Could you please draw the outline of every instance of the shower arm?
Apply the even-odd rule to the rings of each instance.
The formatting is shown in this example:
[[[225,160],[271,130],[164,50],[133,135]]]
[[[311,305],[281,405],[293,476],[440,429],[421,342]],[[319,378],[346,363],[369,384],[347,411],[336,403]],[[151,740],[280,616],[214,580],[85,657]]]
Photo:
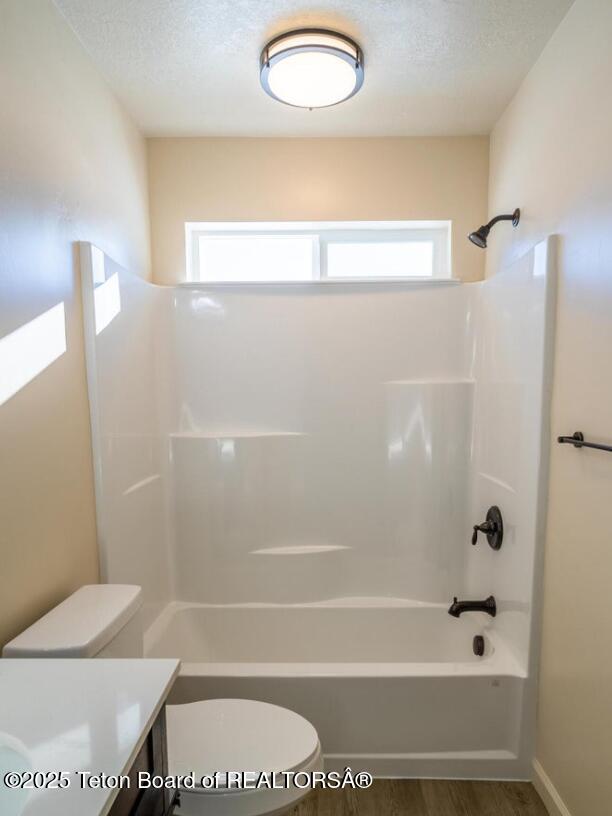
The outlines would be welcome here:
[[[501,221],[514,221],[516,217],[514,213],[512,214],[504,214],[496,216],[487,223],[486,227],[490,229],[497,223]]]

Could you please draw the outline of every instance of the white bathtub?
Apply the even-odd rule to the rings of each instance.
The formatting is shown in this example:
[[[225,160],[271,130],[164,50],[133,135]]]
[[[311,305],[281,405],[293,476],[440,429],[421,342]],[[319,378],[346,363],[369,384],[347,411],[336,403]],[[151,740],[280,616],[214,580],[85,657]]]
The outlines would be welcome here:
[[[487,630],[488,618],[480,613],[467,613],[459,620],[449,616],[444,605],[358,600],[308,605],[205,605],[174,602],[168,605],[145,634],[145,654],[150,657],[178,657],[184,662],[170,702],[186,702],[214,697],[240,697],[267,701],[288,707],[307,717],[319,731],[328,769],[350,767],[382,776],[468,778],[528,778],[529,770],[518,760],[525,675],[501,640],[492,640]],[[486,651],[481,659],[472,654],[472,640],[476,634],[485,635]]]

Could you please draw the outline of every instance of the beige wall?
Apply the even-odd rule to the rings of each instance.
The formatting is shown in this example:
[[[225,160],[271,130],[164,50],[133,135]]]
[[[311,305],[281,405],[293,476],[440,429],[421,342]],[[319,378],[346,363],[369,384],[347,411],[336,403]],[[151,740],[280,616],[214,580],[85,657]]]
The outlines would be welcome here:
[[[560,233],[558,321],[553,402],[553,436],[581,430],[591,438],[612,442],[612,52],[612,3],[608,0],[577,0],[495,129],[491,145],[490,212],[511,211],[516,205],[524,208],[521,228],[513,233],[502,224],[492,235],[487,272],[492,272],[501,258],[516,255],[548,233]],[[540,689],[537,758],[573,816],[609,816],[612,803],[612,455],[562,446],[552,444],[550,497],[545,572],[543,645]]]
[[[0,645],[81,584],[97,580],[98,573],[89,421],[76,258],[73,241],[92,240],[125,266],[147,274],[150,265],[145,144],[92,67],[75,38],[49,0],[0,0],[0,338],[57,304],[65,303],[67,322],[67,352],[0,408]]]
[[[465,239],[466,234],[481,224],[487,211],[488,137],[459,137],[455,138],[373,139],[157,138],[148,140],[153,269],[154,279],[161,284],[185,279],[184,222],[189,221],[452,219],[454,274],[466,280],[478,280],[484,276],[484,254]]]

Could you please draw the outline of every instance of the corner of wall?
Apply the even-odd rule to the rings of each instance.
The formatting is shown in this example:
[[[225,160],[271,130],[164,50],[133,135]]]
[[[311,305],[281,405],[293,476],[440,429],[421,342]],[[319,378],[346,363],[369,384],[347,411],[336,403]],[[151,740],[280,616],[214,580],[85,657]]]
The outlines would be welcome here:
[[[553,783],[544,770],[538,759],[534,759],[533,764],[533,784],[538,794],[542,800],[550,816],[572,816],[571,812],[563,800]]]

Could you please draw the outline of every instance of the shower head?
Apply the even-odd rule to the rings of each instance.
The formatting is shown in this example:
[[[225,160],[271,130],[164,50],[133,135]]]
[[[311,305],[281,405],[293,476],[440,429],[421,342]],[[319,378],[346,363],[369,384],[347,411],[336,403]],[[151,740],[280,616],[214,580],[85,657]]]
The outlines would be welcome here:
[[[489,221],[486,225],[482,225],[479,229],[469,234],[468,239],[478,247],[483,249],[487,247],[487,239],[490,231],[493,225],[500,221],[512,221],[513,227],[518,226],[520,219],[520,211],[518,208],[511,214],[499,215]]]
[[[469,240],[478,247],[483,249],[487,247],[487,237],[490,229],[487,225],[483,225],[476,231],[469,234]]]

